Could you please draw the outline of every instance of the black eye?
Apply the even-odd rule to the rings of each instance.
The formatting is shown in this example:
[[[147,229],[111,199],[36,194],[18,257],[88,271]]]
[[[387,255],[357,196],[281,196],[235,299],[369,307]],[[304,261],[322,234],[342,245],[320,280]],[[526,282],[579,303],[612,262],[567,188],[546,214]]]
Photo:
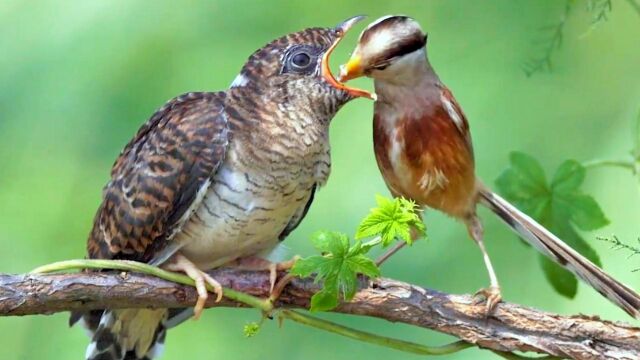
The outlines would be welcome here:
[[[291,61],[291,62],[294,66],[299,68],[303,68],[307,67],[310,63],[311,62],[311,58],[307,53],[303,52],[300,52],[292,56]]]
[[[389,62],[386,62],[381,64],[375,65],[372,67],[376,70],[380,70],[381,71],[387,68],[390,64]]]
[[[287,49],[283,62],[281,73],[293,73],[303,75],[311,75],[315,74],[317,70],[318,60],[324,50],[323,48],[315,47],[307,45],[298,45],[291,48]]]

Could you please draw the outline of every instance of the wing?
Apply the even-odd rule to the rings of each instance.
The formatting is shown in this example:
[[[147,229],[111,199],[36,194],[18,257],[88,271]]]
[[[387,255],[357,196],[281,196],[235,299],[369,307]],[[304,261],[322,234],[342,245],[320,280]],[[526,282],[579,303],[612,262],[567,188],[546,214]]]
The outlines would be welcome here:
[[[468,122],[465,115],[460,106],[449,89],[445,86],[441,85],[442,92],[441,93],[441,99],[444,107],[449,116],[456,126],[465,140],[469,151],[473,157],[473,149],[469,126]]]
[[[111,179],[104,189],[103,201],[98,210],[88,241],[88,254],[90,258],[127,259],[147,262],[166,259],[177,247],[172,248],[171,238],[189,218],[203,197],[210,183],[210,179],[224,159],[229,141],[229,133],[224,108],[225,93],[188,93],[171,100],[151,117],[124,149],[116,161],[111,172]]]
[[[315,192],[318,184],[314,184],[311,189],[309,197],[305,205],[299,209],[298,209],[285,228],[281,233],[278,238],[282,242],[289,234],[295,230],[302,221],[306,215],[314,199]]]

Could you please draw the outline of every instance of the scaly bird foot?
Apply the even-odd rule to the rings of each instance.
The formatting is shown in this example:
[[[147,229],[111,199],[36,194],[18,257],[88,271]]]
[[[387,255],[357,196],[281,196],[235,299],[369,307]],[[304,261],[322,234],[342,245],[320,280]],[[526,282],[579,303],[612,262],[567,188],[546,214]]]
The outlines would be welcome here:
[[[271,303],[274,303],[280,296],[286,285],[292,281],[295,276],[287,274],[281,279],[276,283],[275,282],[278,271],[290,270],[300,258],[300,256],[296,255],[292,258],[293,259],[275,264],[276,265],[271,271],[270,278],[273,282],[271,284],[270,295],[269,299]]]
[[[205,272],[201,270],[193,263],[188,259],[179,253],[169,262],[164,266],[167,270],[184,272],[189,277],[194,280],[196,288],[198,294],[198,298],[194,308],[194,320],[198,320],[201,315],[208,297],[208,291],[206,285],[207,283],[213,288],[213,292],[217,295],[215,302],[219,302],[222,298],[223,294],[222,285]]]
[[[278,298],[285,286],[291,281],[293,277],[288,275],[285,276],[277,282],[277,272],[291,269],[300,256],[295,255],[291,260],[275,263],[259,257],[253,256],[238,259],[226,265],[228,266],[245,270],[252,270],[254,271],[269,270],[270,290],[270,299],[274,300]]]
[[[486,305],[485,310],[486,311],[485,315],[488,316],[494,311],[497,304],[502,301],[502,297],[500,288],[496,286],[491,286],[487,288],[481,289],[474,294],[474,298],[479,301],[475,302],[478,304],[483,301],[486,301]]]

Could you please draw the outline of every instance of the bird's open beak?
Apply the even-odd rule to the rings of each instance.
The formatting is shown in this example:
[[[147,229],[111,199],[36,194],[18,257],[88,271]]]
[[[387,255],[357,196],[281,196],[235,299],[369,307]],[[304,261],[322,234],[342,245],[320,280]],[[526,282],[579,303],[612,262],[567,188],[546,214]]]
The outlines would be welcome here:
[[[338,78],[339,82],[344,82],[360,77],[364,75],[364,71],[361,60],[361,56],[355,51],[346,64],[340,66],[340,74]]]
[[[329,65],[329,59],[331,54],[335,48],[344,37],[347,31],[356,23],[364,18],[364,16],[356,16],[345,21],[336,27],[338,34],[337,38],[323,56],[321,66],[322,75],[327,82],[336,88],[344,91],[355,97],[365,97],[376,101],[376,95],[365,90],[349,87],[334,78]]]

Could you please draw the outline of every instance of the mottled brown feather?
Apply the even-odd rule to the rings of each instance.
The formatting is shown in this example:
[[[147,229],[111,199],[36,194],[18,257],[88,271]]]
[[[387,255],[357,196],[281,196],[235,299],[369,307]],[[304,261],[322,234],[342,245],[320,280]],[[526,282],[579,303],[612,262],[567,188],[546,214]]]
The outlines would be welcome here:
[[[111,173],[111,179],[104,189],[103,201],[98,210],[88,242],[88,254],[90,258],[127,259],[149,261],[166,247],[171,237],[184,223],[200,189],[214,173],[224,158],[229,140],[227,121],[223,113],[225,93],[190,93],[174,98],[159,110],[145,123],[116,160]]]

